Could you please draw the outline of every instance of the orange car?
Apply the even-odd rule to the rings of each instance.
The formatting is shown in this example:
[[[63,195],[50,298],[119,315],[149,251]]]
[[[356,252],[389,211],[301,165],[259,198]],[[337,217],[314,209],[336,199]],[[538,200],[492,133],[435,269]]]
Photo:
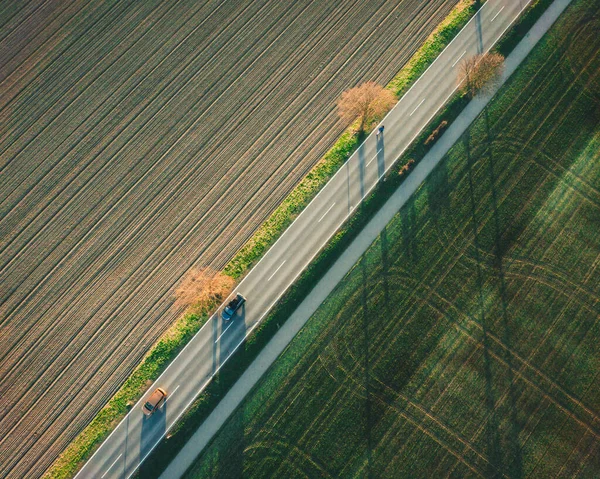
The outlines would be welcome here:
[[[159,387],[147,398],[142,407],[142,410],[145,415],[148,416],[152,415],[156,410],[160,409],[165,402],[167,397],[167,393],[164,389]]]

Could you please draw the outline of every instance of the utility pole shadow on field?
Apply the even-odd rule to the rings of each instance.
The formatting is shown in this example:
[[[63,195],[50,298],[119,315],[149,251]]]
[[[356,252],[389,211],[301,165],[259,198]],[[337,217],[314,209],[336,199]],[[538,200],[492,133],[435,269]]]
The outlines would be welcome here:
[[[373,423],[372,412],[370,378],[370,359],[369,355],[370,337],[369,330],[370,320],[368,310],[368,278],[365,257],[363,254],[360,261],[362,276],[362,289],[361,302],[363,314],[364,350],[365,391],[365,433],[367,461],[367,470],[366,477],[369,478],[373,477],[372,470],[372,451],[373,447],[372,440],[372,429]]]
[[[435,227],[440,235],[439,220],[445,212],[449,214],[448,208],[450,204],[450,190],[448,168],[447,162],[444,158],[431,173],[429,178],[425,183],[427,194],[430,216]]]
[[[380,233],[381,252],[382,272],[382,278],[384,294],[384,298],[385,304],[390,304],[389,277],[389,250],[387,234],[387,226],[385,226]]]
[[[490,125],[488,109],[484,109],[484,116],[487,139],[488,164],[493,212],[495,234],[494,257],[494,268],[498,276],[499,286],[499,291],[502,313],[503,341],[505,348],[505,360],[507,365],[509,413],[510,417],[508,436],[511,449],[510,454],[509,477],[518,479],[523,477],[522,451],[519,439],[520,427],[518,419],[517,394],[515,390],[514,373],[512,363],[512,337],[508,311],[505,276],[503,266],[503,254],[502,235],[498,210],[498,202],[496,188],[496,174],[494,168],[493,138]]]
[[[485,398],[488,411],[488,420],[485,427],[488,467],[488,478],[500,478],[503,470],[500,432],[496,406],[489,348],[490,344],[488,333],[488,325],[486,316],[483,286],[483,274],[481,264],[478,230],[479,223],[477,219],[476,208],[477,203],[475,195],[473,176],[473,161],[470,148],[470,129],[466,130],[463,141],[465,149],[467,162],[469,191],[471,211],[471,220],[473,235],[473,246],[476,265],[476,280],[479,293],[478,297],[479,307],[479,319],[482,329],[483,364],[485,385]]]
[[[403,242],[403,248],[408,254],[413,263],[417,263],[419,258],[417,247],[417,223],[415,203],[415,197],[413,194],[407,201],[404,207],[400,210]]]

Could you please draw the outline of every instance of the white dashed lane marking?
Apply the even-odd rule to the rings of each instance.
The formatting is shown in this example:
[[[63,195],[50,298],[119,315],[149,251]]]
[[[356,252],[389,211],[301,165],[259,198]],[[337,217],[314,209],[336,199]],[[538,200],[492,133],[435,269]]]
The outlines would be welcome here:
[[[466,49],[457,60],[453,63],[452,68],[454,68],[458,62],[462,59],[467,52],[466,53]]]
[[[281,264],[275,271],[268,279],[269,282],[273,277],[276,274],[286,261],[285,259]]]
[[[423,103],[426,100],[424,99],[423,99],[412,112],[409,116],[412,116],[416,111]]]
[[[110,470],[122,456],[122,454],[121,453],[109,467],[106,471],[101,477],[101,479],[103,479],[107,474]]]
[[[321,217],[318,221],[319,224],[321,221],[333,207],[335,204],[335,202],[334,202]]]
[[[504,5],[489,22],[493,22],[495,20],[505,7]]]

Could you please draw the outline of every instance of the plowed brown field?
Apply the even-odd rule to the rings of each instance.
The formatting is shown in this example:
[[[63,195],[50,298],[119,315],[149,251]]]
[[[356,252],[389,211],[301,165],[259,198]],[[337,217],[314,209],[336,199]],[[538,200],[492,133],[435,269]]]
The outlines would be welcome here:
[[[458,0],[347,0],[331,1],[231,0],[187,1],[26,0],[0,3],[0,429],[0,478],[39,477],[117,389],[152,344],[182,311],[173,308],[172,289],[190,267],[200,264],[221,268],[307,171],[314,165],[343,129],[335,117],[335,100],[343,90],[364,80],[388,81]]]

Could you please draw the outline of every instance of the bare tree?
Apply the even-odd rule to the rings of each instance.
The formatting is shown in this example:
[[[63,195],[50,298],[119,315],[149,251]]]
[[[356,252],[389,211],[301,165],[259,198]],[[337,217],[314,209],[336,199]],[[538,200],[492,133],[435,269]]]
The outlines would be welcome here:
[[[189,271],[182,280],[175,291],[176,305],[188,307],[196,311],[201,310],[209,306],[211,302],[223,300],[231,291],[235,283],[232,278],[220,272],[207,268],[197,268]]]
[[[338,115],[346,124],[350,124],[355,121],[359,121],[358,131],[359,135],[363,134],[366,128],[376,121],[382,118],[385,113],[396,103],[396,98],[393,92],[384,88],[375,82],[368,82],[346,91],[343,93],[338,101]]]
[[[504,58],[501,54],[495,53],[490,53],[486,54],[478,54],[461,61],[458,77],[458,82],[464,92],[472,98],[479,94],[485,94],[491,92],[498,85],[501,80],[504,68]]]

